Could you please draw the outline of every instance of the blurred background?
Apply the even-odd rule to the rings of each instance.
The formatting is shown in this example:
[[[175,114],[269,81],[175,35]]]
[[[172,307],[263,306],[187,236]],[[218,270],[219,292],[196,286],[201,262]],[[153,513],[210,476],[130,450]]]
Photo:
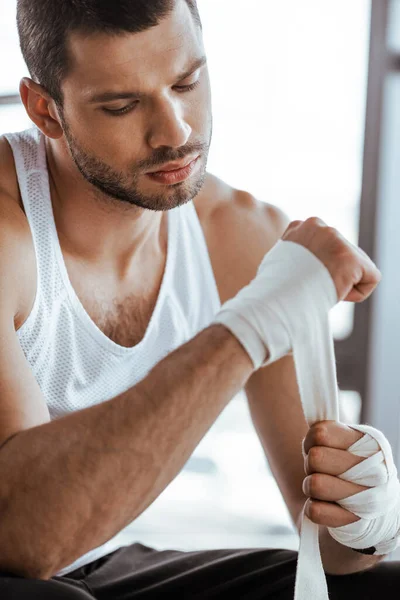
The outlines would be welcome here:
[[[207,0],[198,0],[203,26],[213,92],[214,134],[208,170],[231,184],[283,209],[293,220],[318,215],[371,255],[383,272],[383,280],[373,299],[359,306],[342,304],[332,312],[341,396],[341,421],[368,423],[382,430],[390,440],[399,469],[400,387],[397,338],[400,332],[399,288],[400,217],[400,0]],[[218,418],[178,476],[163,493],[132,525],[140,542],[159,548],[266,547],[298,548],[299,539],[251,423],[244,394],[239,394]],[[18,95],[19,79],[28,73],[20,54],[15,23],[15,0],[0,0],[0,43],[1,67],[0,90],[0,133],[25,129],[31,125]]]

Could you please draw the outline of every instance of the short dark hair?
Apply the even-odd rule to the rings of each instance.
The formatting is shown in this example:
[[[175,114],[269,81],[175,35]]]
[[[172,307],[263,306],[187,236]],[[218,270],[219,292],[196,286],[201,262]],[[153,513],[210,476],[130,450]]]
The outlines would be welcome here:
[[[17,0],[17,23],[22,53],[32,78],[43,86],[53,99],[61,106],[63,102],[61,87],[62,80],[66,75],[70,64],[67,49],[67,35],[75,31],[85,33],[103,32],[112,34],[141,32],[158,25],[160,21],[171,13],[177,0]],[[201,23],[196,0],[184,0],[188,5],[197,24],[201,27]]]

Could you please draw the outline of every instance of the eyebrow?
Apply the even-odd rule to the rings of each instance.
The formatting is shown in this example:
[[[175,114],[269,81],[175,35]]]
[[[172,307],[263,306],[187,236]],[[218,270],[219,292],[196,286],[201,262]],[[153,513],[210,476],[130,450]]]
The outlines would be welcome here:
[[[91,99],[90,97],[89,103],[93,103],[106,102],[118,99],[139,99],[146,95],[140,92],[113,92],[109,91],[94,95]],[[194,61],[188,69],[183,72],[177,77],[177,81],[180,81],[186,78],[192,74],[200,68],[207,62],[207,56],[202,56]]]

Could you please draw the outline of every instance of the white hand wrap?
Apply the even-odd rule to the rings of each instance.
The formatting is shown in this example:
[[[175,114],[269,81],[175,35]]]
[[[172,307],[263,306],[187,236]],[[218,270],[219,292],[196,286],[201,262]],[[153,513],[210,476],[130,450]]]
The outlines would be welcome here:
[[[358,522],[340,527],[328,529],[332,537],[342,544],[352,548],[361,549],[375,546],[376,550],[374,554],[383,555],[391,552],[400,544],[400,484],[390,444],[382,432],[369,425],[348,425],[363,433],[363,437],[348,448],[349,452],[367,459],[340,475],[341,479],[371,488],[339,501],[339,505],[355,514],[361,518]]]
[[[276,361],[290,351],[292,345],[286,320],[289,319],[289,329],[293,329],[296,339],[307,339],[308,333],[303,317],[313,303],[315,296],[324,298],[330,309],[337,303],[337,293],[329,272],[319,259],[304,247],[296,243],[280,240],[265,256],[259,267],[255,279],[232,299],[226,302],[216,316],[214,322],[223,324],[237,337],[252,359],[256,369]],[[266,361],[267,349],[270,355]]]
[[[234,298],[223,305],[215,321],[224,324],[239,340],[252,358],[255,368],[272,363],[292,349],[301,399],[305,416],[309,425],[322,420],[339,420],[339,408],[333,340],[330,330],[328,313],[337,301],[336,289],[328,271],[316,257],[302,246],[289,242],[280,241],[265,257],[260,266],[256,278]],[[338,477],[371,488],[342,500],[337,503],[361,518],[358,522],[337,528],[329,528],[330,534],[341,544],[358,549],[375,546],[377,554],[385,554],[394,550],[400,544],[400,485],[389,442],[381,432],[367,425],[349,425],[365,435],[347,450],[367,459]],[[319,549],[318,527],[305,514],[303,508],[294,600],[328,600],[328,591]],[[265,361],[268,348],[270,355]]]

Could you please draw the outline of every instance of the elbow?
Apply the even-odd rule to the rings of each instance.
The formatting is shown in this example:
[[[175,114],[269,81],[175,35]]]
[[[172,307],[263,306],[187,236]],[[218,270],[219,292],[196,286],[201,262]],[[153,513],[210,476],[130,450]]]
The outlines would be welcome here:
[[[0,528],[0,571],[27,579],[36,579],[47,580],[54,576],[58,570],[56,562],[62,550],[57,547],[56,540],[52,539],[47,540],[43,534],[35,535],[35,527],[30,527],[25,518],[11,508],[17,504],[9,498],[2,502],[3,515],[2,524]]]
[[[42,580],[46,581],[50,579],[55,575],[57,570],[55,567],[53,562],[48,561],[47,563],[43,560],[26,560],[24,564],[21,563],[20,569],[24,578]]]
[[[51,570],[41,565],[33,565],[25,564],[15,567],[13,574],[14,574],[25,579],[30,579],[41,580],[45,581],[49,580],[53,577],[55,573]]]
[[[8,557],[0,556],[0,571],[14,575],[25,579],[48,580],[55,575],[56,570],[48,562],[46,565],[45,561],[33,560],[21,555],[17,557]]]
[[[16,536],[8,536],[6,540],[1,535],[0,544],[0,571],[27,579],[49,580],[57,572],[54,561],[54,554],[52,560],[43,552],[43,548],[37,547],[23,538],[17,541]]]

